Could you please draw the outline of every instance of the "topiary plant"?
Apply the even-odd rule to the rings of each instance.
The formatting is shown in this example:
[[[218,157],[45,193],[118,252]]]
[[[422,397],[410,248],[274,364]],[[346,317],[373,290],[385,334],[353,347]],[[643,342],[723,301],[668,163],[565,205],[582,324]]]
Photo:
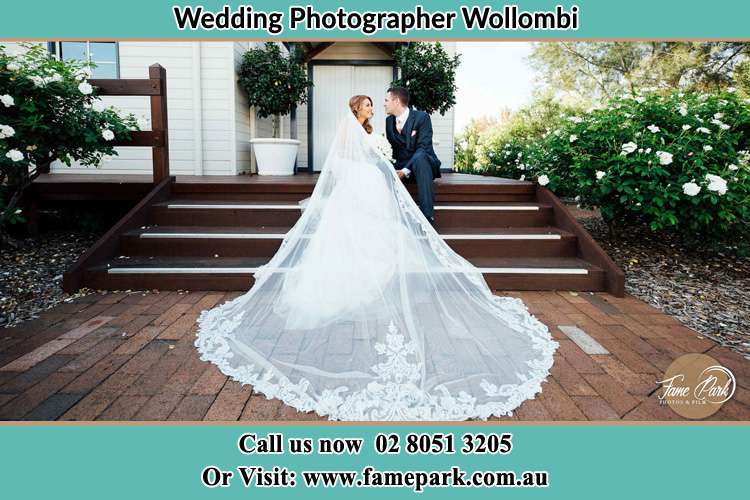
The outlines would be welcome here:
[[[431,43],[414,42],[398,48],[394,51],[394,58],[401,71],[401,77],[393,82],[393,85],[407,88],[410,92],[412,105],[419,109],[431,114],[436,111],[443,115],[456,104],[455,97],[456,89],[455,78],[456,70],[460,63],[460,56],[456,55],[451,57],[439,42]]]
[[[312,83],[308,78],[298,55],[301,51],[291,51],[288,57],[283,55],[278,44],[271,42],[267,42],[262,46],[253,48],[244,53],[238,73],[238,83],[247,95],[249,105],[255,107],[259,118],[273,117],[273,137],[279,137],[279,130],[280,116],[288,114],[299,104],[307,103],[307,92]]]

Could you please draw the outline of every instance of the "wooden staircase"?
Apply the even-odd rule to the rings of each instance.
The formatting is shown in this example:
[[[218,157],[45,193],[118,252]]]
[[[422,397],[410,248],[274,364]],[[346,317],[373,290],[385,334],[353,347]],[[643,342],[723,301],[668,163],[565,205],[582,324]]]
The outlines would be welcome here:
[[[310,195],[317,175],[301,174],[291,177],[253,177],[234,182],[186,181],[171,179],[161,183],[66,274],[64,286],[69,291],[85,286],[98,289],[227,290],[247,290],[251,285],[255,269],[269,260],[278,248],[285,234],[301,215],[296,202]],[[481,270],[490,286],[498,290],[575,290],[608,291],[616,295],[623,295],[624,277],[620,270],[549,191],[533,183],[459,174],[447,174],[436,182],[436,228],[447,243]]]

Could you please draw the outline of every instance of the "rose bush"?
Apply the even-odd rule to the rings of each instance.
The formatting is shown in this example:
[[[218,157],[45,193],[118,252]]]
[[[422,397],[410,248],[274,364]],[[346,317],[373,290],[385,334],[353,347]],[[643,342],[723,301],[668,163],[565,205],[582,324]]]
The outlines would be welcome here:
[[[19,55],[11,55],[0,45],[0,233],[6,223],[23,222],[22,211],[17,206],[23,192],[40,173],[37,167],[57,159],[69,166],[74,160],[86,165],[98,165],[105,156],[117,154],[113,145],[114,139],[129,139],[131,130],[137,130],[145,125],[130,114],[122,117],[116,108],[105,106],[97,97],[95,88],[87,81],[91,74],[91,65],[72,60],[60,61],[39,44],[22,44],[26,52]]]
[[[614,99],[605,107],[564,117],[540,137],[519,140],[487,142],[482,149],[483,155],[480,161],[488,171],[505,177],[548,180],[548,187],[561,196],[576,195],[580,205],[599,208],[604,219],[614,229],[617,225],[646,224],[654,231],[673,230],[694,243],[711,239],[724,241],[747,240],[750,235],[750,105],[730,88],[713,94],[674,91],[666,94],[651,93]]]

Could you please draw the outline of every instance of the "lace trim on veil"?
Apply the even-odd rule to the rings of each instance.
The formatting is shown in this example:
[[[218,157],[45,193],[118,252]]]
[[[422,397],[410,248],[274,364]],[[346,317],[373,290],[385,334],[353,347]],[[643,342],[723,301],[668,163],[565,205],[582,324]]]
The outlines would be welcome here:
[[[494,385],[483,379],[478,383],[486,395],[492,397],[502,397],[503,401],[476,404],[476,398],[463,391],[452,395],[445,386],[437,386],[434,390],[439,394],[431,394],[417,386],[422,363],[415,360],[416,344],[413,340],[406,342],[391,321],[385,343],[374,345],[382,361],[370,367],[378,377],[362,390],[350,394],[346,384],[314,395],[309,389],[309,383],[303,378],[295,384],[271,366],[245,365],[238,367],[231,366],[228,360],[234,357],[227,339],[242,318],[240,313],[234,319],[221,316],[221,308],[203,311],[198,320],[199,325],[212,324],[211,334],[197,338],[196,345],[202,354],[201,359],[215,363],[223,373],[241,384],[251,384],[254,391],[262,394],[268,399],[277,399],[303,412],[313,411],[332,420],[357,421],[428,421],[463,420],[475,418],[485,420],[491,416],[512,415],[512,410],[528,399],[534,399],[542,390],[541,384],[548,376],[559,343],[551,339],[548,328],[529,313],[526,307],[520,299],[492,295],[498,307],[497,316],[528,334],[541,357],[526,362],[531,370],[527,374],[517,373],[522,382],[517,384]]]

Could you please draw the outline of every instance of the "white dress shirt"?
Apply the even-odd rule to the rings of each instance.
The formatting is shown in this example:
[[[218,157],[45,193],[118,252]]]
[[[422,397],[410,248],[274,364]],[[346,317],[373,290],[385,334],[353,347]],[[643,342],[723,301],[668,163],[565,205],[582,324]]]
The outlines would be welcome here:
[[[397,132],[404,127],[409,115],[409,109],[407,106],[404,111],[400,115],[396,117],[396,124]],[[408,168],[401,168],[402,172],[404,172],[405,176],[408,178],[411,172]]]

